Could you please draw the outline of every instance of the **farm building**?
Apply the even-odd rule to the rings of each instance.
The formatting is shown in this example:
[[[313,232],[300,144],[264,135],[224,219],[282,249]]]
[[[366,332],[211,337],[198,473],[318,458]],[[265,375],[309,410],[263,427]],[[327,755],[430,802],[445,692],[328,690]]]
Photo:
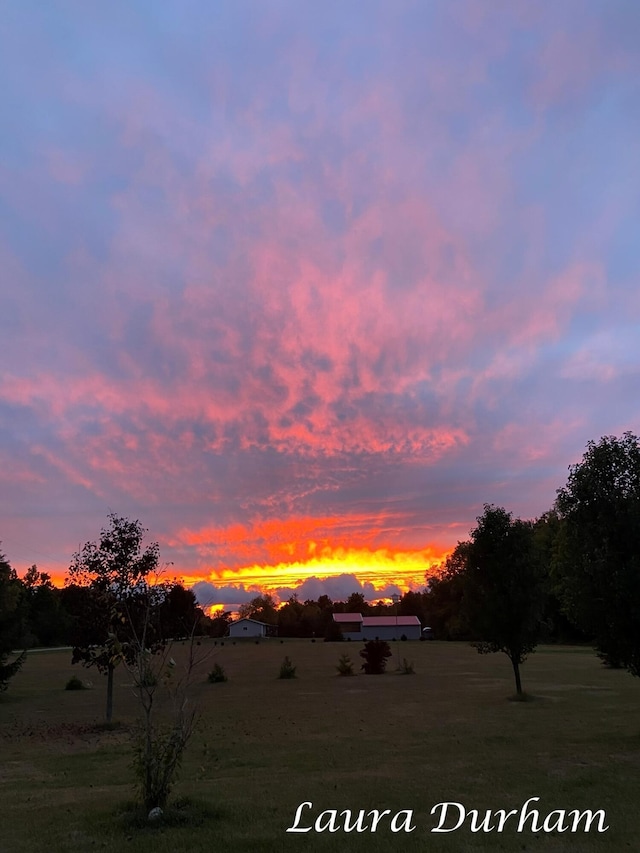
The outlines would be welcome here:
[[[255,638],[270,636],[273,630],[274,626],[249,618],[241,618],[229,624],[229,637],[234,638],[250,637]]]
[[[421,625],[418,616],[364,616],[359,613],[335,613],[333,617],[335,622],[339,625],[345,639],[358,640],[364,641],[377,638],[382,640],[399,639],[404,635],[408,640],[421,639]]]

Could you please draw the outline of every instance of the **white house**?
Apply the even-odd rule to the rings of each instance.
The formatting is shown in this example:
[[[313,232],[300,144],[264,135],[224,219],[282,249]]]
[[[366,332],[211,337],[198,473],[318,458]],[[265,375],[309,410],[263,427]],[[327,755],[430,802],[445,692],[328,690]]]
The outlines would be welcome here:
[[[269,629],[273,627],[262,622],[249,618],[241,618],[229,624],[229,637],[234,638],[250,637],[253,638],[266,637]]]
[[[333,617],[335,622],[339,625],[345,639],[365,641],[375,639],[387,640],[400,639],[403,635],[409,640],[419,640],[421,636],[421,625],[418,616],[363,616],[359,613],[335,613]]]

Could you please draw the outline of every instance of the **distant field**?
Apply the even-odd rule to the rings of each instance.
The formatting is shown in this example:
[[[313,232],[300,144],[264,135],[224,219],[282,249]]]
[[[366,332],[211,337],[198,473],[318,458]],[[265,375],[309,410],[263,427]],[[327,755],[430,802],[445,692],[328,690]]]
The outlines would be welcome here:
[[[215,647],[202,667],[196,690],[201,716],[175,792],[203,805],[201,826],[133,830],[117,814],[132,796],[129,733],[137,710],[126,670],[117,671],[114,715],[124,726],[108,733],[94,727],[103,718],[104,680],[93,671],[70,666],[70,652],[35,652],[0,701],[0,791],[2,806],[1,853],[80,851],[178,853],[182,851],[380,851],[546,851],[637,851],[640,834],[640,681],[623,672],[606,670],[589,649],[541,647],[523,667],[523,686],[536,700],[522,704],[506,700],[514,692],[510,665],[503,655],[480,656],[466,644],[393,643],[394,657],[385,676],[337,677],[334,667],[342,650],[357,660],[360,645],[270,640]],[[468,809],[519,809],[528,798],[537,796],[542,817],[554,809],[605,809],[609,830],[602,834],[516,833],[509,823],[503,833],[471,833],[468,824],[446,835],[429,832],[438,823],[429,811],[438,803],[454,800]],[[299,803],[313,802],[312,822],[325,809],[412,809],[415,831],[393,834],[384,820],[376,833],[286,834]],[[283,682],[275,678],[285,652],[299,669],[297,679]],[[72,674],[94,682],[90,691],[67,692],[62,688]],[[223,664],[229,682],[210,686],[205,679],[214,662]],[[397,651],[415,663],[415,676],[394,673]]]

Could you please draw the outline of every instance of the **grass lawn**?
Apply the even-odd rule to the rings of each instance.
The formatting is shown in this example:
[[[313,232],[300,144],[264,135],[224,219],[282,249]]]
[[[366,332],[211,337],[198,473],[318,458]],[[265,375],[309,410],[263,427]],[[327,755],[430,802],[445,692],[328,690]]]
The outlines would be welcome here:
[[[116,671],[114,715],[123,725],[112,731],[101,730],[106,680],[93,671],[70,666],[70,652],[33,652],[0,701],[0,792],[2,808],[1,853],[84,851],[176,853],[183,851],[373,851],[542,851],[635,851],[640,840],[640,716],[640,681],[623,672],[606,670],[590,650],[576,647],[541,647],[522,667],[524,689],[535,697],[529,703],[507,701],[514,691],[510,664],[504,655],[480,656],[466,644],[392,643],[394,657],[385,676],[337,677],[335,665],[344,650],[358,663],[359,644],[272,640],[212,646],[194,689],[201,717],[175,789],[175,798],[188,798],[190,823],[136,828],[125,808],[133,798],[130,739],[137,709],[125,669]],[[430,809],[444,801],[460,802],[466,810],[520,809],[529,797],[541,797],[537,807],[543,818],[554,809],[605,809],[608,832],[573,833],[517,831],[513,820],[501,832],[470,832],[468,817],[457,832],[431,833],[437,822]],[[301,825],[310,825],[323,810],[412,809],[415,831],[392,833],[386,817],[374,833],[286,833],[301,802],[313,802]],[[298,678],[279,681],[276,676],[285,653],[297,667]],[[64,685],[72,674],[93,682],[91,690],[65,692]],[[227,683],[207,684],[206,673],[219,662],[230,676]],[[394,672],[398,652],[415,664],[415,676]],[[173,654],[180,663],[180,645]]]

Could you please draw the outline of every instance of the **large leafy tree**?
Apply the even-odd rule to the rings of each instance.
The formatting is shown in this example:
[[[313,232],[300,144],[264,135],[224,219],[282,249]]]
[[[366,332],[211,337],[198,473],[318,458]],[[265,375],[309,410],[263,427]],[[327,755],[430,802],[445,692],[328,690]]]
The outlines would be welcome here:
[[[627,431],[621,438],[606,435],[597,442],[590,441],[580,463],[570,467],[566,486],[557,492],[556,508],[561,524],[556,566],[561,578],[563,601],[569,615],[580,628],[593,634],[599,654],[609,664],[625,666],[633,675],[640,675],[640,445],[638,437]]]
[[[152,625],[163,638],[188,638],[193,634],[200,635],[205,632],[206,624],[206,618],[204,612],[197,604],[196,597],[192,590],[186,588],[178,582],[174,582],[160,585],[156,587],[157,617],[153,619]]]
[[[27,571],[23,579],[26,605],[28,609],[28,616],[29,634],[33,641],[43,646],[49,646],[66,643],[69,626],[68,621],[68,616],[63,607],[60,591],[54,587],[50,577],[46,572],[40,572],[34,563]]]
[[[462,605],[464,593],[465,572],[467,565],[467,553],[469,542],[460,542],[436,572],[429,571],[426,576],[426,589],[424,594],[425,612],[425,619],[437,639],[458,640],[471,638],[470,631]]]
[[[106,720],[111,722],[113,706],[113,678],[116,665],[122,661],[134,662],[141,631],[147,631],[149,597],[153,594],[147,583],[147,578],[158,570],[159,546],[155,542],[142,549],[142,540],[146,532],[139,521],[120,517],[113,513],[109,517],[109,527],[102,529],[99,542],[87,542],[84,547],[73,555],[66,584],[74,587],[74,594],[67,597],[76,621],[72,661],[96,668],[107,676]],[[149,632],[144,645],[152,651],[162,641],[157,634]]]
[[[21,601],[23,594],[23,586],[16,573],[4,555],[0,551],[0,692],[6,690],[10,679],[17,673],[24,662],[25,656],[24,652],[15,658],[11,654],[21,636]]]
[[[534,524],[515,518],[503,508],[485,504],[483,515],[477,518],[478,525],[471,533],[471,541],[463,544],[461,557],[464,561],[464,587],[463,610],[475,640],[473,644],[480,653],[504,652],[512,663],[517,694],[522,695],[520,666],[535,648],[539,640],[545,595],[544,580],[534,535]]]
[[[240,606],[239,613],[240,618],[250,618],[271,625],[277,625],[278,618],[276,602],[270,594],[263,595],[254,597],[251,601]]]

